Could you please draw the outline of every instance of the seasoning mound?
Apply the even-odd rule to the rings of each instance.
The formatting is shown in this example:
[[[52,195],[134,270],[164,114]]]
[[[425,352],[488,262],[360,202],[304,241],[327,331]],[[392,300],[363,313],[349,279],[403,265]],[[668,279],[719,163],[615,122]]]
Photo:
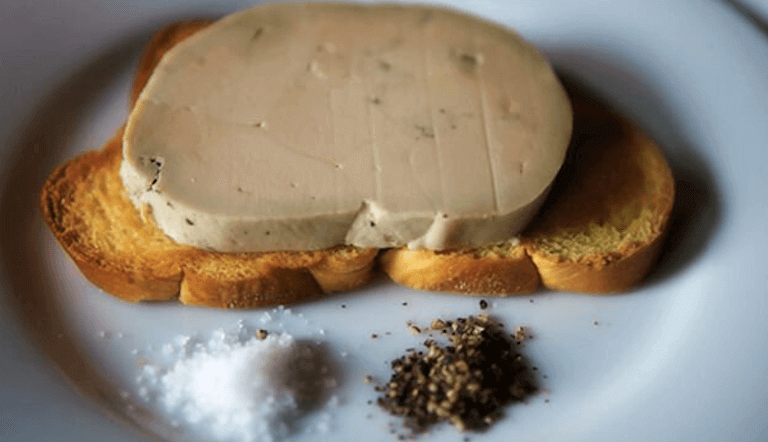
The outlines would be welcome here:
[[[403,417],[405,427],[415,433],[425,432],[433,425],[447,420],[459,430],[483,430],[501,417],[505,406],[523,400],[537,390],[532,376],[522,356],[517,351],[514,343],[504,332],[502,324],[484,314],[448,321],[436,320],[432,322],[431,329],[447,336],[450,345],[442,345],[433,339],[424,340],[426,351],[409,350],[407,354],[392,362],[392,375],[388,383],[376,388],[383,393],[377,404],[394,415]]]
[[[272,333],[262,329],[249,333],[244,329],[232,335],[219,330],[208,342],[200,342],[188,336],[180,336],[175,343],[166,345],[163,350],[173,361],[168,368],[146,364],[139,379],[141,387],[139,394],[145,401],[159,403],[168,415],[171,425],[197,433],[204,432],[213,440],[239,442],[271,441],[280,440],[292,434],[306,414],[324,407],[335,407],[336,399],[331,395],[337,384],[337,369],[322,346],[314,342],[295,338],[287,333]],[[307,431],[327,431],[329,416],[325,419],[321,416],[317,426]]]

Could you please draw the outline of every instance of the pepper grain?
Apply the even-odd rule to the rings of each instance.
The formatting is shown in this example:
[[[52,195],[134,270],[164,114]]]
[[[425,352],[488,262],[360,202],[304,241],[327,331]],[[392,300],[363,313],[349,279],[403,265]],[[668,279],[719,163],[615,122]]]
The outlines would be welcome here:
[[[448,421],[461,431],[486,429],[501,417],[505,406],[518,401],[522,401],[537,390],[530,370],[499,322],[484,314],[449,321],[435,320],[428,329],[439,331],[449,340],[448,345],[442,345],[433,339],[428,339],[423,342],[427,352],[406,349],[406,354],[391,362],[392,372],[389,382],[375,389],[382,393],[376,403],[392,415],[403,417],[403,426],[414,434],[423,433],[435,424]],[[409,324],[410,331],[420,333],[419,327]]]

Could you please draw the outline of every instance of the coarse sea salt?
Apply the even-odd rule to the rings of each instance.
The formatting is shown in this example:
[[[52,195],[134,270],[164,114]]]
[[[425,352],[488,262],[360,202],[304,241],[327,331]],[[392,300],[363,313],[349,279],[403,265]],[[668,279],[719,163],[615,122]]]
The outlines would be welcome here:
[[[202,342],[190,336],[179,336],[171,343],[162,346],[163,357],[170,363],[165,366],[147,363],[143,366],[141,375],[137,378],[139,395],[145,402],[158,404],[167,414],[172,426],[185,428],[197,434],[206,433],[210,438],[221,441],[249,442],[278,440],[297,430],[301,421],[309,412],[324,409],[315,420],[314,426],[306,431],[323,432],[328,430],[330,419],[330,409],[336,407],[338,400],[333,394],[336,384],[336,368],[324,347],[313,341],[298,340],[287,333],[270,333],[263,339],[258,339],[253,332],[240,324],[236,333],[227,334],[222,330],[215,331],[208,342]]]

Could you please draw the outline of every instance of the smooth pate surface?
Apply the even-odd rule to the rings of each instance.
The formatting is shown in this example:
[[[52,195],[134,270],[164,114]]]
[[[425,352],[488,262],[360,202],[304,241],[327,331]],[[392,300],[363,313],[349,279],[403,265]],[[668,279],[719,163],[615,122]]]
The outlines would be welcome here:
[[[321,4],[273,4],[249,9],[226,17],[173,48],[160,63],[131,114],[125,133],[121,176],[135,206],[148,205],[160,228],[177,242],[222,251],[315,250],[345,243],[363,247],[409,246],[442,249],[490,244],[512,238],[537,210],[562,163],[571,134],[572,116],[569,102],[551,67],[533,47],[502,27],[450,10],[418,7]]]

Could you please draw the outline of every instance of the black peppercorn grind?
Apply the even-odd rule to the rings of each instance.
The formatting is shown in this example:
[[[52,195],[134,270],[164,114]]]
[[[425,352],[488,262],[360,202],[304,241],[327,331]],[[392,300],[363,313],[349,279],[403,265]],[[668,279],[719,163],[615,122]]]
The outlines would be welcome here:
[[[503,331],[503,325],[484,314],[448,321],[434,320],[430,328],[447,336],[450,345],[443,346],[431,338],[424,341],[426,351],[409,350],[406,354],[392,362],[392,374],[389,382],[376,388],[382,395],[378,400],[379,405],[392,414],[404,418],[404,426],[415,433],[422,433],[438,422],[449,421],[459,430],[483,430],[501,417],[504,406],[524,399],[537,390],[529,369],[513,343]],[[419,328],[411,326],[412,331]]]

